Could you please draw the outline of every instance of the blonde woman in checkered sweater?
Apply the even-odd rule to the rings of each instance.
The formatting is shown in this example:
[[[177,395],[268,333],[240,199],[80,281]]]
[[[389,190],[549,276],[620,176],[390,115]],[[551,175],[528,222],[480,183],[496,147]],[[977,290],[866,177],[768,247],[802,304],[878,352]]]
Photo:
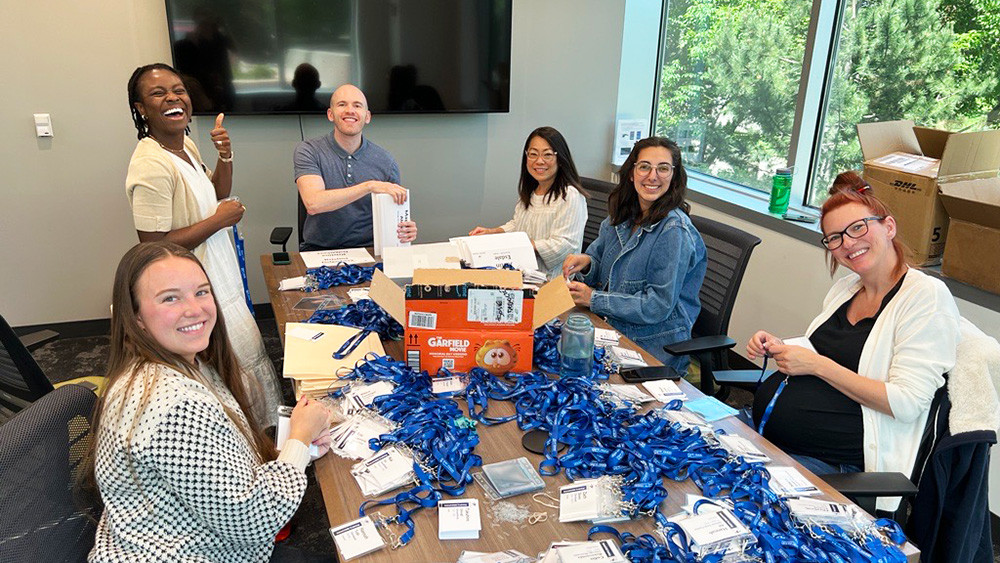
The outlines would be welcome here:
[[[479,225],[468,234],[473,235],[520,231],[526,233],[531,241],[539,261],[539,268],[551,278],[561,275],[562,263],[568,255],[581,252],[584,231],[587,219],[586,193],[579,187],[581,183],[567,143],[562,135],[553,127],[541,127],[534,130],[527,138],[522,156],[521,172],[518,190],[519,200],[515,207],[513,219],[501,226],[491,229]]]
[[[292,412],[290,438],[276,459],[272,442],[262,434],[249,406],[251,391],[243,386],[254,379],[242,377],[206,273],[191,252],[171,242],[138,244],[125,255],[117,270],[114,287],[108,387],[95,412],[96,439],[86,468],[98,486],[104,507],[89,562],[180,561],[268,561],[274,548],[273,538],[297,509],[306,487],[305,468],[309,461],[308,446],[328,427],[330,414],[322,404],[303,399]]]

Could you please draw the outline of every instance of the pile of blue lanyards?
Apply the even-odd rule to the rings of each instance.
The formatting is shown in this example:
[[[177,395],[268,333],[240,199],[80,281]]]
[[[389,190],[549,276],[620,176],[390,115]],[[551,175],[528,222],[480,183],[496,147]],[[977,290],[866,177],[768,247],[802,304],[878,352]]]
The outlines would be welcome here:
[[[369,299],[362,299],[356,303],[348,304],[336,309],[316,310],[306,322],[310,323],[331,324],[354,327],[378,333],[382,340],[397,340],[403,337],[404,328],[373,300]]]
[[[325,266],[307,269],[306,274],[307,282],[302,290],[308,292],[326,289],[337,286],[350,285],[356,285],[371,281],[375,268],[382,270],[382,263],[377,263],[372,266],[359,266],[342,262],[335,267]]]
[[[871,533],[856,538],[833,525],[825,528],[803,525],[792,520],[786,502],[770,490],[768,473],[763,463],[750,463],[706,442],[697,430],[683,428],[652,411],[641,415],[627,404],[603,398],[594,376],[552,379],[537,371],[497,378],[476,367],[467,374],[466,400],[470,419],[486,425],[515,421],[522,430],[539,428],[550,432],[544,460],[538,465],[542,475],[555,475],[564,470],[570,479],[615,475],[621,477],[624,511],[628,516],[653,515],[669,538],[677,538],[682,547],[649,534],[635,536],[606,525],[592,526],[588,535],[608,533],[617,537],[631,562],[697,561],[682,530],[659,510],[668,493],[661,483],[664,477],[680,481],[691,478],[707,497],[731,499],[735,513],[758,540],[744,552],[765,561],[793,561],[902,563],[906,559],[900,550]],[[471,479],[470,470],[483,463],[474,450],[479,441],[470,420],[465,418],[455,399],[430,394],[431,378],[387,357],[371,356],[346,377],[369,382],[388,379],[397,385],[393,393],[376,398],[371,407],[400,426],[397,430],[370,441],[374,451],[394,442],[407,445],[421,461],[414,467],[421,485],[386,499],[366,502],[360,509],[361,516],[373,505],[394,505],[398,511],[393,520],[409,528],[401,538],[403,545],[413,537],[413,512],[434,505],[443,493],[460,496]],[[490,400],[513,401],[516,415],[498,418],[488,416]],[[878,520],[875,524],[897,544],[906,538],[891,520]],[[673,400],[665,409],[679,409],[682,402]],[[561,455],[556,450],[557,441],[568,445]],[[703,560],[718,561],[722,556],[712,555]]]

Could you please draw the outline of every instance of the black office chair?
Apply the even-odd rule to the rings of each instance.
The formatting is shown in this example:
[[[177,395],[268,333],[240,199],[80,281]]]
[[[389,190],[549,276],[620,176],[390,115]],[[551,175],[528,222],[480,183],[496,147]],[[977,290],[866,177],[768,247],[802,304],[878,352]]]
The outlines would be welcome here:
[[[45,375],[32,356],[29,349],[36,347],[57,337],[58,333],[50,330],[40,331],[19,338],[4,318],[0,315],[0,424],[6,422],[19,412],[57,387],[67,384],[76,383],[89,387],[95,392],[99,392],[104,377],[89,377],[79,378],[53,385]]]
[[[820,475],[826,482],[873,514],[875,499],[880,497],[903,496],[903,503],[889,516],[903,525],[908,538],[921,549],[921,561],[925,563],[944,561],[988,563],[993,561],[993,555],[988,496],[990,449],[997,441],[997,426],[1000,422],[1000,405],[995,394],[1000,378],[1000,344],[963,319],[956,365],[934,397],[910,478],[894,472],[867,472],[848,474]],[[989,359],[983,363],[988,369],[978,369],[965,361],[969,355]]]
[[[580,177],[582,187],[588,193],[587,204],[588,218],[585,227],[583,239],[583,248],[586,249],[598,236],[600,224],[608,214],[608,196],[617,185],[605,181],[586,177]]]
[[[691,216],[692,222],[702,236],[706,246],[708,263],[705,279],[699,293],[701,311],[693,326],[691,339],[665,346],[663,350],[675,356],[687,355],[696,357],[700,365],[701,391],[707,395],[715,394],[714,370],[728,368],[728,351],[737,343],[727,335],[731,315],[743,276],[754,248],[761,242],[760,238],[741,230],[707,218]],[[722,390],[719,397],[725,397],[726,391]]]
[[[79,385],[65,385],[40,398],[0,427],[0,561],[84,561],[94,543],[96,523],[101,511],[97,501],[85,503],[74,491],[83,454],[92,438],[90,418],[96,399],[94,391]]]

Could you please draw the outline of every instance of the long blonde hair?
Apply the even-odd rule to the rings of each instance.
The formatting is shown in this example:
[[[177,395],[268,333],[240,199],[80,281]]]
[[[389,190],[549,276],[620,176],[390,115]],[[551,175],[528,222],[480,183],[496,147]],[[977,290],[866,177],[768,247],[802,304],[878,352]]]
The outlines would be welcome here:
[[[105,417],[109,393],[120,379],[126,378],[123,396],[129,396],[140,373],[149,366],[162,365],[200,381],[202,380],[199,369],[179,355],[167,350],[141,328],[138,318],[139,303],[136,293],[137,282],[152,263],[174,256],[194,261],[204,273],[204,267],[189,250],[171,242],[139,243],[125,254],[118,266],[113,286],[109,360],[108,361],[106,391],[96,404],[92,424],[98,438]],[[246,440],[260,463],[276,458],[273,443],[264,433],[254,415],[251,397],[262,395],[255,379],[246,375],[241,369],[229,342],[221,309],[213,290],[212,294],[217,310],[217,318],[206,349],[197,354],[198,359],[215,370],[240,407],[243,418],[222,403],[224,411]],[[98,439],[90,442],[83,478],[85,487],[97,487],[94,474]],[[149,399],[149,393],[155,386],[155,377],[143,380],[135,421],[140,416]],[[129,449],[132,436],[131,431],[126,441],[126,455],[134,477],[133,461]]]

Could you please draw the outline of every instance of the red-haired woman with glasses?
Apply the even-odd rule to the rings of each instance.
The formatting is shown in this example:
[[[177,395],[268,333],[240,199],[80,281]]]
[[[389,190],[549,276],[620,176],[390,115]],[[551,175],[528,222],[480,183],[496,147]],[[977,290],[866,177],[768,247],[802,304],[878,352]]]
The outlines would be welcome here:
[[[954,367],[960,317],[953,297],[942,282],[906,265],[904,246],[896,239],[897,225],[888,208],[872,192],[871,188],[854,171],[839,174],[822,209],[821,225],[832,274],[840,264],[852,273],[836,281],[824,300],[822,312],[811,323],[806,334],[814,350],[786,343],[762,330],[753,335],[746,348],[750,358],[771,357],[779,371],[757,390],[754,403],[754,422],[760,432],[817,474],[845,471],[896,471],[910,475],[934,392],[944,384],[944,374]],[[878,509],[895,510],[899,498],[879,499]]]

